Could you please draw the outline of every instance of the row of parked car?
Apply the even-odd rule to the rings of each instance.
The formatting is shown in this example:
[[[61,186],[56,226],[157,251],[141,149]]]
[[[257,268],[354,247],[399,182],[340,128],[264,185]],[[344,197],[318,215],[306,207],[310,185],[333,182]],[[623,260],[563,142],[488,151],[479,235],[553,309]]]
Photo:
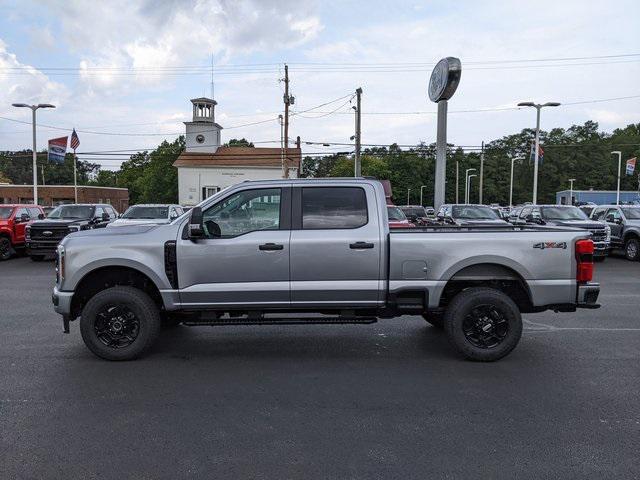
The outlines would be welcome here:
[[[68,233],[98,228],[115,228],[128,225],[149,223],[154,224],[168,223],[184,213],[184,208],[179,205],[166,204],[150,205],[136,205],[128,208],[124,214],[120,214],[109,204],[64,204],[47,211],[41,206],[27,204],[2,204],[0,208],[0,260],[6,260],[20,252],[26,252],[33,261],[41,261],[55,253],[58,244]]]
[[[568,205],[522,205],[512,208],[495,205],[455,204],[445,204],[436,212],[432,207],[410,206],[388,206],[389,219],[391,228],[406,228],[436,225],[476,226],[481,225],[503,225],[507,222],[516,226],[533,225],[541,225],[579,228],[591,231],[594,244],[594,259],[601,261],[613,250],[623,250],[627,260],[640,260],[640,205],[609,205],[576,207]]]

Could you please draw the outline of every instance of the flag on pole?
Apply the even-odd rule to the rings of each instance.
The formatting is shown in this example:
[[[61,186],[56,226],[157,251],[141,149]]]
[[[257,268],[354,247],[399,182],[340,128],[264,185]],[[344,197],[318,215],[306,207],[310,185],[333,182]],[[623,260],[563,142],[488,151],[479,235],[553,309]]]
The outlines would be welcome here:
[[[626,175],[633,175],[633,174],[635,170],[637,157],[633,157],[635,158],[628,159],[626,162]]]
[[[63,164],[65,158],[68,140],[68,136],[48,140],[48,158],[49,162],[54,163]]]
[[[70,145],[71,149],[75,151],[78,147],[80,144],[79,138],[74,128],[71,136]]]
[[[543,162],[544,155],[544,151],[540,144],[539,146],[538,144],[538,163],[540,166]],[[530,155],[530,162],[533,163],[535,162],[535,142],[532,142],[531,146]]]

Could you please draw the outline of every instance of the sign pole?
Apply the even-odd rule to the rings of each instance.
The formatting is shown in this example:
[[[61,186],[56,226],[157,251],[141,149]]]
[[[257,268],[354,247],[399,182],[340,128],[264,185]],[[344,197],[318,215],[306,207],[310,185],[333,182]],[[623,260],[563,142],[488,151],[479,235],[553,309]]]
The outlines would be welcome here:
[[[74,164],[73,162],[74,182],[74,200],[76,204],[78,203],[77,186],[77,163],[76,150],[74,147],[73,152],[73,158]]]
[[[459,59],[452,57],[446,57],[438,62],[433,70],[429,81],[428,92],[430,100],[437,104],[436,163],[434,181],[434,207],[437,211],[445,201],[446,177],[447,119],[448,100],[452,97],[458,86],[461,76],[461,63]]]
[[[436,163],[435,174],[434,197],[434,208],[437,210],[445,201],[446,170],[447,124],[447,118],[448,100],[442,100],[437,103],[437,126],[436,149]]]

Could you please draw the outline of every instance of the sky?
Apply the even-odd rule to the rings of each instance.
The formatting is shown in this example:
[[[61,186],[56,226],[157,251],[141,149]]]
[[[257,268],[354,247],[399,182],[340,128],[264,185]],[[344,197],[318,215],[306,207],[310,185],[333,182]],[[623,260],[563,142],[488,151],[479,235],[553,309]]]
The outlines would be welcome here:
[[[606,132],[640,120],[640,1],[602,1],[420,1],[206,0],[111,0],[107,1],[51,0],[0,1],[4,13],[0,21],[0,151],[31,148],[30,110],[11,107],[12,103],[52,103],[58,108],[38,111],[38,149],[45,148],[47,139],[66,135],[75,127],[81,140],[80,155],[113,170],[127,155],[87,154],[91,152],[133,151],[149,149],[184,132],[183,122],[191,119],[190,97],[211,96],[213,78],[217,122],[223,126],[222,141],[244,137],[260,146],[278,146],[281,138],[277,115],[282,112],[283,64],[288,63],[291,93],[295,96],[289,138],[302,137],[304,153],[347,151],[353,147],[321,143],[349,143],[354,131],[353,92],[362,87],[362,144],[435,142],[437,106],[428,100],[427,83],[434,64],[446,55],[460,58],[463,67],[460,88],[449,102],[448,142],[472,146],[535,126],[535,111],[515,108],[518,101],[559,101],[563,106],[542,110],[542,128],[567,127],[594,119]]]

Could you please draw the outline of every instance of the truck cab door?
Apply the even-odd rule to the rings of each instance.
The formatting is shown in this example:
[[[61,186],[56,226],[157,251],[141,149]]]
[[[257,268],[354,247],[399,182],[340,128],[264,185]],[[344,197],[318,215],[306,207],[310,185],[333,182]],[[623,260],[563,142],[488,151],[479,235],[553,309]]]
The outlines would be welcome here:
[[[373,186],[365,184],[357,185],[347,183],[343,186],[305,186],[293,188],[291,247],[291,305],[302,307],[336,307],[373,306],[382,300],[379,295],[381,289],[381,264],[383,252],[382,228],[378,211],[386,206],[378,204]]]
[[[274,307],[288,307],[290,303],[289,273],[291,202],[290,187],[266,188],[262,187],[231,192],[213,204],[203,208],[204,238],[190,239],[183,233],[177,240],[177,262],[180,302],[185,308],[240,307],[247,310]]]
[[[31,219],[27,208],[16,208],[14,215],[14,243],[20,244],[25,242],[25,231],[26,227]],[[22,220],[29,216],[29,219],[25,221]]]
[[[611,242],[618,245],[622,245],[622,235],[623,227],[622,214],[618,208],[610,208],[607,212],[605,216],[605,222],[610,226],[611,230]]]

